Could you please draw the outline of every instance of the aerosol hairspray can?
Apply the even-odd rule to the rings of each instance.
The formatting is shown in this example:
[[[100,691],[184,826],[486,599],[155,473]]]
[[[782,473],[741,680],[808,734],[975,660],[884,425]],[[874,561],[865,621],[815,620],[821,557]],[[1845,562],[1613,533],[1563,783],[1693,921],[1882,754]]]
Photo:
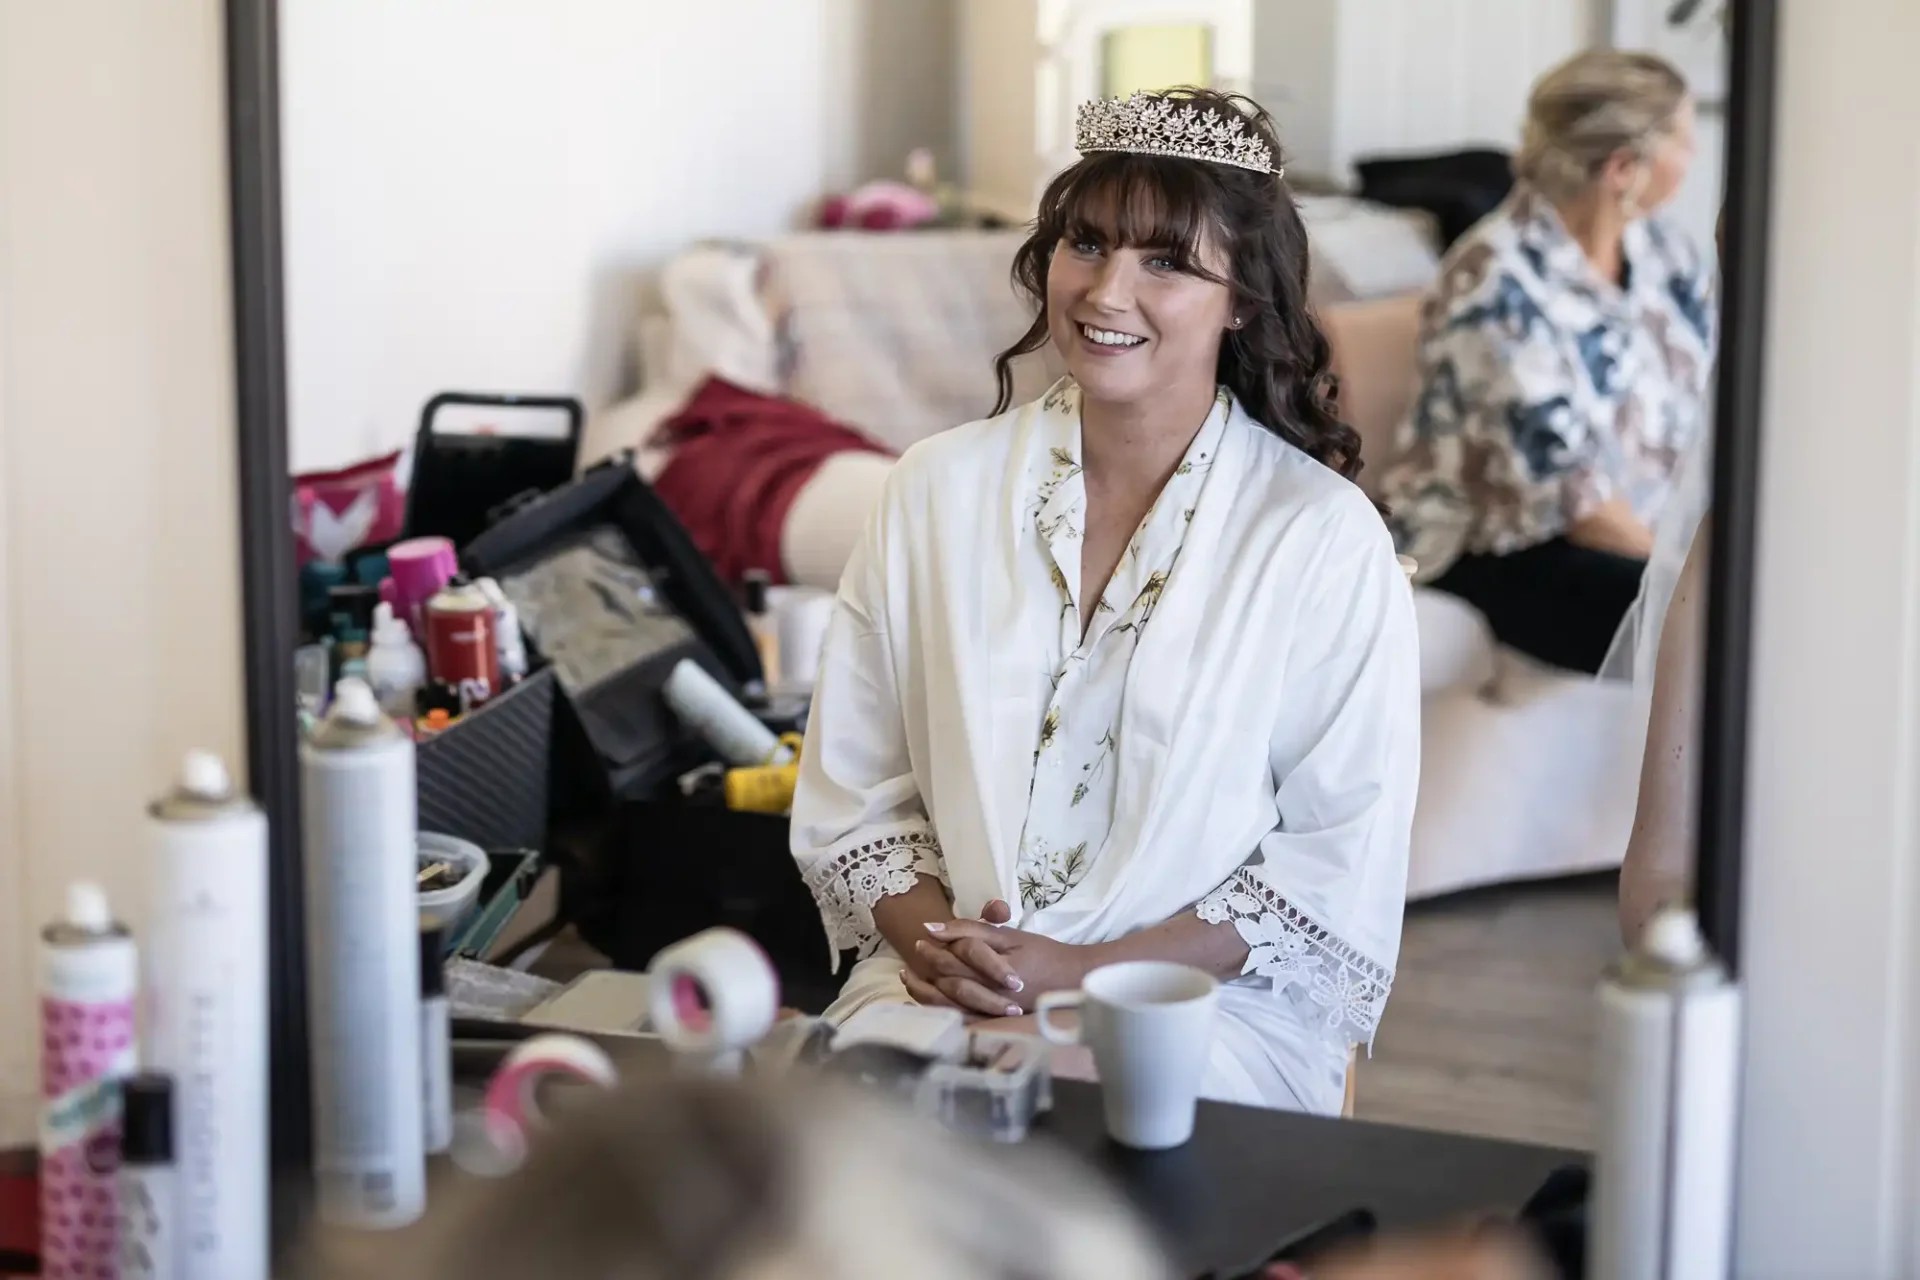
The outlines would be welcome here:
[[[203,1274],[185,1263],[180,1219],[181,1195],[176,1169],[175,1092],[171,1078],[160,1073],[142,1073],[127,1077],[122,1086],[122,1140],[120,1152],[120,1280],[193,1280]]]
[[[40,1130],[42,1274],[50,1280],[90,1280],[118,1275],[118,1172],[121,1117],[119,1083],[135,1066],[134,1011],[138,980],[136,947],[126,927],[113,921],[105,895],[97,885],[77,882],[68,889],[66,917],[42,930],[41,993],[43,1107]]]
[[[477,709],[502,692],[495,609],[482,590],[462,577],[456,577],[428,600],[423,608],[424,642],[430,675],[456,689],[463,712]]]
[[[310,1030],[313,1052],[313,1120],[318,1213],[323,1222],[372,1228],[402,1226],[420,1215],[425,1202],[419,996],[415,768],[413,743],[382,711],[365,681],[341,680],[328,715],[301,747]]]
[[[1588,1235],[1588,1276],[1593,1280],[1723,1280],[1730,1272],[1741,994],[1708,951],[1692,911],[1669,907],[1652,918],[1636,947],[1602,979],[1599,990],[1598,1131],[1594,1204]]]
[[[155,888],[144,971],[147,1020],[147,1064],[173,1078],[173,1137],[178,1186],[177,1225],[182,1273],[197,1280],[248,1280],[268,1274],[268,1168],[267,823],[259,808],[235,792],[224,764],[212,753],[189,752],[176,787],[149,808]]]

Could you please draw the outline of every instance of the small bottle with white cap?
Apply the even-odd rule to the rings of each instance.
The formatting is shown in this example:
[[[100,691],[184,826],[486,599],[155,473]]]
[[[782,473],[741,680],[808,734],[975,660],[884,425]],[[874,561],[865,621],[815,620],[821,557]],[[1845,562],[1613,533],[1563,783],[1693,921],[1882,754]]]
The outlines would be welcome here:
[[[403,621],[395,615],[392,605],[383,601],[375,607],[371,646],[366,657],[366,679],[381,707],[390,715],[406,723],[414,716],[416,696],[427,680],[427,665],[424,653]]]

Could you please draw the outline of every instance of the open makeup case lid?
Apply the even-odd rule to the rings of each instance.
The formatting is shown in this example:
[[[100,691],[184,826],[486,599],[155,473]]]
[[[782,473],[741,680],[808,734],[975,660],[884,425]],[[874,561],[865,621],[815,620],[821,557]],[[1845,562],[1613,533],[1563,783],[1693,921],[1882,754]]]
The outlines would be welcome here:
[[[621,454],[554,490],[519,503],[460,551],[464,571],[497,579],[515,605],[532,647],[553,670],[561,693],[577,715],[617,795],[642,796],[711,754],[668,708],[660,690],[680,660],[692,659],[735,693],[764,678],[758,653],[738,602],[673,514],[633,469],[632,454]]]

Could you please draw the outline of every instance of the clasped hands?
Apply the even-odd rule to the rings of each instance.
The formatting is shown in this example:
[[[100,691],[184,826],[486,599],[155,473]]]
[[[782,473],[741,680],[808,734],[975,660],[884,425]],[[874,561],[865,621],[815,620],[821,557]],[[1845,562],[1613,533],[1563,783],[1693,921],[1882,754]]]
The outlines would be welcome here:
[[[1013,915],[1007,902],[994,900],[984,906],[979,920],[955,919],[925,923],[926,937],[915,941],[906,957],[901,979],[916,1003],[957,1008],[968,1014],[984,1017],[1012,1017],[1031,1012],[1041,993],[1074,988],[1095,965],[1093,947],[1070,944],[1005,926]]]

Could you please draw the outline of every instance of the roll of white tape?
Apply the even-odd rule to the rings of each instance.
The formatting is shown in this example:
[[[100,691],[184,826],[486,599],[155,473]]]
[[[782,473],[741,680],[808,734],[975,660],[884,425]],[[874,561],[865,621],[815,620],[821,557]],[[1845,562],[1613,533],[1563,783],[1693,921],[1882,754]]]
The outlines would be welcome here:
[[[654,1030],[673,1052],[706,1058],[723,1067],[737,1063],[739,1054],[768,1034],[778,1014],[779,980],[765,952],[745,934],[723,927],[699,933],[660,952],[649,967],[651,1019]]]

